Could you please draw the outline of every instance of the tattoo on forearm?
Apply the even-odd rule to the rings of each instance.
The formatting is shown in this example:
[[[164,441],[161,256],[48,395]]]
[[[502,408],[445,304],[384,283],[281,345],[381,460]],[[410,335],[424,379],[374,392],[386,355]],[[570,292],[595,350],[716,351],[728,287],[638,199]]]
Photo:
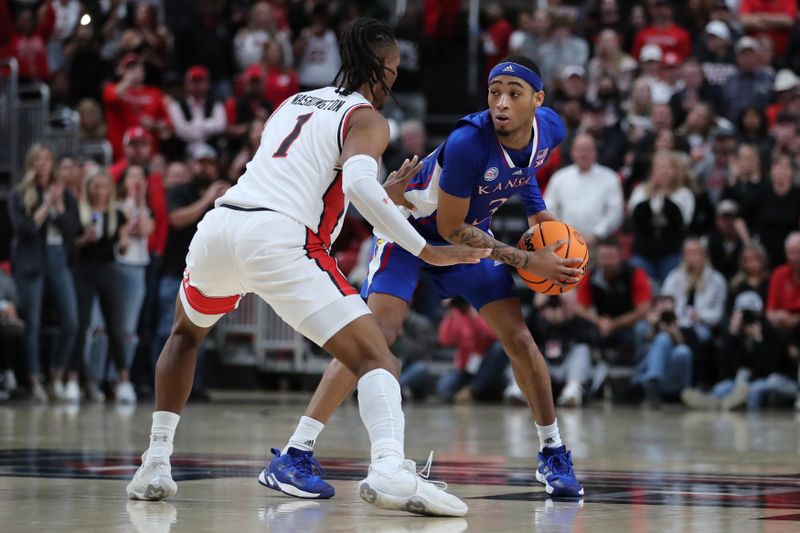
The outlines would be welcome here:
[[[490,257],[509,265],[518,268],[525,268],[528,264],[528,254],[521,250],[498,241],[485,232],[476,227],[466,224],[453,231],[450,235],[450,241],[454,243],[476,248],[488,248],[492,249]]]

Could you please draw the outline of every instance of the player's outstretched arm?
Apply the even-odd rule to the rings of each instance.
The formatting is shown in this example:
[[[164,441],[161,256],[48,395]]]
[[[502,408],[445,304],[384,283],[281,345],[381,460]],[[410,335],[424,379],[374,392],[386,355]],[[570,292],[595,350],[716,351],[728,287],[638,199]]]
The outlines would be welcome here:
[[[567,241],[558,241],[534,252],[529,252],[501,242],[479,228],[464,222],[469,210],[470,200],[451,195],[440,189],[437,214],[437,226],[442,237],[452,243],[478,248],[491,248],[490,257],[514,267],[524,269],[540,277],[572,283],[579,281],[582,273],[579,269],[573,268],[581,263],[581,259],[564,259],[555,254],[556,250],[564,245]]]
[[[446,246],[436,247],[429,245],[400,213],[383,188],[377,181],[378,165],[377,161],[387,146],[389,133],[386,121],[378,112],[365,108],[353,112],[345,136],[342,153],[343,190],[355,207],[379,232],[411,253],[431,264],[442,266],[464,263],[475,263],[488,256],[490,251],[486,248],[463,246]]]

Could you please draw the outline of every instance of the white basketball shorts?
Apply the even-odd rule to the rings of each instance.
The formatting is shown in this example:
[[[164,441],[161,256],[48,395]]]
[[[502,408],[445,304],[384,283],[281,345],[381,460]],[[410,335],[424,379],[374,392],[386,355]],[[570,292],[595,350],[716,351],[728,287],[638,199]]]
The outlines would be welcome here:
[[[237,307],[242,295],[252,292],[264,300],[290,326],[320,346],[324,345],[333,335],[355,319],[371,311],[339,270],[335,259],[331,257],[321,240],[305,226],[285,215],[272,211],[241,211],[219,206],[207,213],[200,223],[189,248],[180,296],[186,314],[195,325],[210,328],[225,314]]]

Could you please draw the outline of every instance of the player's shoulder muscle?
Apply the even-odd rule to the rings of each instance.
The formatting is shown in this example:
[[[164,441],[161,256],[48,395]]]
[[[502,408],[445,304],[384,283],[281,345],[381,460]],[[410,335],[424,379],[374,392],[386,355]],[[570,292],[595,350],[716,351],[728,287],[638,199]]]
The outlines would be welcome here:
[[[469,161],[475,163],[482,159],[485,159],[486,151],[486,143],[483,133],[479,127],[471,123],[462,123],[455,128],[449,135],[443,148],[444,152],[443,156],[445,161]]]
[[[385,118],[373,108],[365,106],[354,110],[349,118],[347,126],[344,132],[345,137],[342,147],[342,160],[344,161],[351,156],[359,154],[366,154],[371,155],[377,159],[382,155],[388,145],[389,135],[389,126]]]

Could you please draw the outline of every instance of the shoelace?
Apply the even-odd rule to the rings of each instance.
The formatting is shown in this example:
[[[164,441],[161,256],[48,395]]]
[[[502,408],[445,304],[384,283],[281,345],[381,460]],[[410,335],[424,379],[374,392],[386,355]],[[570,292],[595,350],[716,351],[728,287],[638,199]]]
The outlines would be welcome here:
[[[438,487],[442,490],[446,490],[448,486],[446,482],[442,481],[431,480],[429,479],[432,462],[434,453],[435,452],[431,451],[425,466],[421,470],[417,472],[417,475],[424,479],[428,482]]]
[[[305,454],[292,458],[292,466],[298,470],[304,477],[309,477],[315,475],[320,477],[324,477],[325,473],[320,464],[313,456]]]
[[[549,456],[546,460],[546,463],[551,472],[560,476],[573,476],[573,465],[568,453],[560,453]]]

